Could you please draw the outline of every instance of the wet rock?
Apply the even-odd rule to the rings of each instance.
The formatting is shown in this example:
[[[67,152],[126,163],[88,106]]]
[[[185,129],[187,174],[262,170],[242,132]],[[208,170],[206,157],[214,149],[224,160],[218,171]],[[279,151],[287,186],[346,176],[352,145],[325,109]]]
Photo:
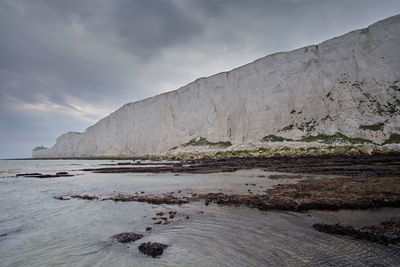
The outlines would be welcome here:
[[[66,177],[75,176],[73,175],[72,175],[67,172],[57,172],[57,173],[53,175],[51,174],[33,173],[24,173],[16,174],[17,177],[21,177],[36,178],[51,178],[62,177]]]
[[[126,232],[124,233],[117,234],[113,236],[112,237],[112,238],[118,240],[118,242],[124,243],[135,242],[135,241],[140,239],[144,237],[142,234],[138,234],[133,232]]]
[[[339,235],[348,236],[357,239],[363,239],[382,244],[386,245],[400,243],[400,221],[386,221],[377,226],[366,226],[358,228],[349,225],[333,224],[318,223],[313,225],[313,228],[318,231],[330,234],[335,234]]]
[[[191,201],[199,201],[204,200],[206,205],[212,202],[222,205],[229,205],[238,206],[243,205],[248,207],[252,206],[261,210],[288,210],[292,211],[317,210],[360,209],[387,207],[400,207],[400,185],[398,177],[381,177],[377,178],[340,178],[318,179],[302,180],[295,184],[285,184],[277,185],[273,188],[265,191],[266,193],[262,195],[258,195],[252,194],[244,195],[217,193],[202,194],[187,200]]]
[[[18,177],[23,176],[27,177],[32,176],[43,175],[40,173],[20,173],[15,175]]]
[[[154,242],[149,242],[145,243],[142,243],[138,248],[140,252],[146,255],[148,255],[154,258],[155,257],[162,255],[164,250],[168,247],[168,245],[160,243]]]
[[[86,194],[84,195],[73,195],[69,197],[74,198],[88,200],[95,200],[99,199],[99,198],[95,196],[91,196]]]
[[[169,211],[169,217],[170,219],[174,219],[174,218],[177,213],[176,211]]]
[[[189,197],[177,198],[171,195],[146,195],[142,196],[134,195],[124,195],[120,194],[112,197],[102,198],[86,195],[74,195],[70,197],[91,200],[95,199],[121,201],[130,201],[145,202],[153,204],[179,204],[200,201],[204,201],[205,205],[212,203],[216,203],[220,205],[226,205],[254,207],[260,210],[288,210],[293,211],[318,210],[359,209],[386,207],[400,207],[400,189],[399,176],[393,177],[346,177],[323,179],[303,179],[294,184],[279,184],[261,194],[253,194],[249,188],[249,194],[240,195],[236,194],[212,193],[196,195]],[[158,212],[157,216],[163,216],[165,212]]]
[[[109,200],[125,202],[135,201],[136,202],[144,202],[152,204],[183,204],[188,203],[188,201],[184,199],[180,198],[177,198],[171,195],[146,195],[142,196],[134,195],[128,195],[118,194],[120,195],[104,198],[101,200]]]
[[[268,178],[271,179],[275,180],[280,179],[300,179],[304,177],[300,175],[289,175],[281,174],[277,174],[275,175],[269,175]]]
[[[69,200],[72,198],[69,197],[59,196],[55,196],[52,198],[59,200]]]

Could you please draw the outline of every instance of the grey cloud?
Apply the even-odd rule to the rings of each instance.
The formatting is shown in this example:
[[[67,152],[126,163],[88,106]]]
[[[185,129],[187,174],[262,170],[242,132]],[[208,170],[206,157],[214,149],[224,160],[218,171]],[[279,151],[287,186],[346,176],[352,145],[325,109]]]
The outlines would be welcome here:
[[[187,14],[183,12],[179,8],[173,1],[143,0],[137,1],[129,1],[125,0],[115,9],[112,15],[115,19],[114,24],[117,31],[117,35],[124,48],[145,60],[150,57],[157,55],[158,50],[163,50],[175,44],[182,43],[189,41],[193,35],[195,35],[202,31],[201,25]]]
[[[67,131],[82,131],[92,123],[127,102],[136,101],[166,91],[175,89],[199,77],[231,69],[271,53],[290,50],[324,40],[370,24],[380,19],[400,13],[400,2],[396,0],[373,1],[369,0],[249,0],[67,0],[0,0],[0,141],[0,157],[29,156],[32,148],[37,145],[52,145],[60,134]]]

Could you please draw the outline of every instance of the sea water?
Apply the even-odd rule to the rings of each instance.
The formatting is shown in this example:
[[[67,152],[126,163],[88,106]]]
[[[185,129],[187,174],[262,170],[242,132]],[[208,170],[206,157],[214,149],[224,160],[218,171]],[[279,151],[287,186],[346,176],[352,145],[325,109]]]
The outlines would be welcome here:
[[[155,205],[146,203],[72,199],[64,201],[56,200],[54,196],[66,196],[76,194],[89,194],[103,197],[120,193],[131,194],[143,192],[147,194],[158,194],[174,192],[199,193],[203,192],[248,193],[245,184],[258,184],[252,189],[255,193],[282,181],[268,180],[268,173],[258,170],[250,170],[227,173],[206,174],[142,173],[100,174],[81,171],[85,168],[94,168],[123,161],[99,160],[0,160],[0,266],[215,266],[302,266],[319,265],[330,266],[369,265],[400,266],[400,246],[386,246],[366,241],[325,234],[316,231],[311,227],[313,223],[324,221],[329,222],[346,218],[355,224],[357,218],[371,218],[378,222],[391,215],[399,215],[399,209],[383,209],[375,211],[348,211],[343,213],[319,212],[297,213],[293,212],[261,211],[244,207],[219,206],[211,204],[206,206],[201,202],[179,205]],[[163,242],[169,246],[160,257],[152,258],[142,254],[137,250],[141,242]],[[39,172],[53,174],[61,171],[66,171],[75,176],[43,179],[16,177],[17,173]],[[144,238],[133,243],[123,244],[111,239],[112,235],[131,231],[143,234]],[[177,211],[176,217],[167,225],[155,225],[153,219],[159,211],[166,214],[170,211]],[[153,228],[149,233],[144,230],[149,226]]]

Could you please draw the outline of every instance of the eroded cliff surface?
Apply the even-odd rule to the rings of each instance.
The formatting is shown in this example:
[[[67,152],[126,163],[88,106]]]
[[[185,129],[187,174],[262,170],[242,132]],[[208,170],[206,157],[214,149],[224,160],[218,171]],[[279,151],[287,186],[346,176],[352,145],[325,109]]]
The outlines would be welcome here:
[[[382,143],[392,135],[400,132],[400,14],[378,22],[364,29],[354,31],[327,41],[288,52],[270,55],[233,70],[197,80],[177,90],[162,94],[133,103],[129,103],[87,129],[82,133],[68,133],[60,136],[52,148],[33,151],[33,157],[80,157],[103,156],[131,156],[162,153],[186,143],[195,138],[204,137],[210,142],[229,141],[236,146],[259,142],[264,136],[273,135],[294,139],[320,134],[331,135],[338,132],[352,138],[359,137],[370,140],[378,144]]]

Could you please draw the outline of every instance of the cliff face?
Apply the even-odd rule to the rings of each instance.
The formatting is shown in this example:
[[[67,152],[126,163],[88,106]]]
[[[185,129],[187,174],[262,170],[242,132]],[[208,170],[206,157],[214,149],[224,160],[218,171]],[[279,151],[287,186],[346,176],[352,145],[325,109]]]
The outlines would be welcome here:
[[[339,132],[351,137],[362,137],[380,144],[392,134],[400,131],[400,14],[376,23],[362,30],[357,30],[325,42],[284,53],[273,54],[236,69],[205,78],[201,78],[179,89],[136,102],[127,104],[87,129],[84,133],[68,133],[60,136],[52,148],[33,151],[33,157],[127,156],[162,153],[198,137],[203,137],[210,141],[230,141],[234,144],[250,144],[258,141],[268,135],[278,135],[294,139],[321,133],[329,135]],[[370,130],[363,125],[381,125],[380,130]]]

